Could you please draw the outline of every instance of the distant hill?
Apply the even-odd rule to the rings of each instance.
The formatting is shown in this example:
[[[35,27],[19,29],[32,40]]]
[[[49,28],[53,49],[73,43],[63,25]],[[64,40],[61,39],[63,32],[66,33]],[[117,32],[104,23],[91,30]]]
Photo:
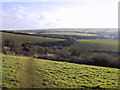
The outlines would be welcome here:
[[[58,28],[56,29],[40,29],[26,30],[16,30],[16,32],[20,32],[27,33],[36,34],[47,33],[47,34],[51,33],[49,34],[54,33],[63,33],[64,35],[64,32],[72,33],[70,32],[74,33],[78,33],[77,34],[81,33],[86,34],[92,34],[97,35],[101,37],[108,38],[118,38],[118,29],[116,28]]]

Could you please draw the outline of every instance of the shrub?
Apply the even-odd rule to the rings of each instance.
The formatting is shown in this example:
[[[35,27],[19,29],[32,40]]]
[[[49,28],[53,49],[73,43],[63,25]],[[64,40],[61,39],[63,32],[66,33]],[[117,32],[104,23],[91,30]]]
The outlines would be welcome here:
[[[20,49],[21,49],[21,44],[19,43],[16,40],[9,38],[9,39],[4,40],[4,42],[3,42],[3,49],[6,49],[6,48],[4,48],[4,47],[7,47],[11,49],[9,50],[11,53],[15,53],[17,54],[20,53]],[[4,51],[4,50],[3,51]]]
[[[70,58],[69,62],[81,64],[89,64],[89,62],[88,58],[84,57],[78,57],[74,56]]]
[[[103,54],[99,54],[93,57],[92,59],[92,63],[93,65],[106,66],[113,66],[113,64],[114,60],[112,56],[108,55],[109,54],[101,53]]]

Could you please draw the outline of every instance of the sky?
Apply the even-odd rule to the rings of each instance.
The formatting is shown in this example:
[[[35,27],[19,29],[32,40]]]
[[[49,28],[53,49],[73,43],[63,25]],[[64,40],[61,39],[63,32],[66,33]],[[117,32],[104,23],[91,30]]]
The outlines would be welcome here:
[[[120,0],[75,0],[77,1],[73,0],[67,1],[69,0],[61,1],[58,2],[54,0],[48,0],[50,1],[39,0],[39,2],[30,2],[16,2],[13,0],[10,2],[8,2],[12,0],[8,0],[5,2],[1,2],[2,4],[2,10],[0,10],[0,16],[2,17],[2,21],[0,23],[1,26],[0,29],[13,29],[17,30],[30,29],[42,29],[61,28],[117,28],[118,26],[118,1]]]

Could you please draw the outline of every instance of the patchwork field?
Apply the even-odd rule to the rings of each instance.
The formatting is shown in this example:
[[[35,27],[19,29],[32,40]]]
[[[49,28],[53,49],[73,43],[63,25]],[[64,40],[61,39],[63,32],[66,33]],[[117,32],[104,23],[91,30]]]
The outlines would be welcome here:
[[[2,55],[3,59],[2,58],[3,66],[2,64],[3,70],[2,69],[3,77],[3,87],[6,88],[90,88],[88,89],[97,88],[118,88],[118,74],[119,69],[115,68],[111,68],[95,66],[88,65],[76,64],[64,62],[59,62],[41,59],[35,59],[30,57],[14,56],[6,55]]]
[[[25,35],[14,34],[8,33],[2,33],[2,40],[4,41],[6,39],[11,38],[15,39],[20,42],[43,42],[54,41],[58,41],[63,39],[48,38],[46,37],[33,36]]]
[[[81,33],[69,32],[51,32],[49,33],[41,33],[44,34],[53,34],[66,35],[70,35],[83,36],[98,36],[94,34],[89,34]]]

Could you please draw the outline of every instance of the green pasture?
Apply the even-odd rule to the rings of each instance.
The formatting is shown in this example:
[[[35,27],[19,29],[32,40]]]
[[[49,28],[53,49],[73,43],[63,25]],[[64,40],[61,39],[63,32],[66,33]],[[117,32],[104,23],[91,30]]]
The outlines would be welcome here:
[[[67,49],[76,48],[83,50],[84,49],[89,51],[93,50],[104,51],[118,51],[118,40],[106,39],[78,39],[80,40],[76,40],[78,41],[72,45],[68,47],[66,47]]]
[[[45,37],[36,36],[22,35],[18,34],[6,33],[2,33],[2,40],[5,41],[3,40],[11,38],[16,40],[20,42],[34,42],[32,43],[39,42],[44,42],[55,41],[64,40],[62,39],[49,38]]]
[[[29,57],[16,56],[6,55],[2,55],[2,69],[3,87],[6,88],[85,88],[89,89],[96,88],[110,88],[114,89],[115,87],[117,90],[118,86],[118,79],[119,69],[115,68],[102,67],[98,66],[86,65],[78,64],[63,62],[52,61],[48,60],[40,59],[36,59]]]

